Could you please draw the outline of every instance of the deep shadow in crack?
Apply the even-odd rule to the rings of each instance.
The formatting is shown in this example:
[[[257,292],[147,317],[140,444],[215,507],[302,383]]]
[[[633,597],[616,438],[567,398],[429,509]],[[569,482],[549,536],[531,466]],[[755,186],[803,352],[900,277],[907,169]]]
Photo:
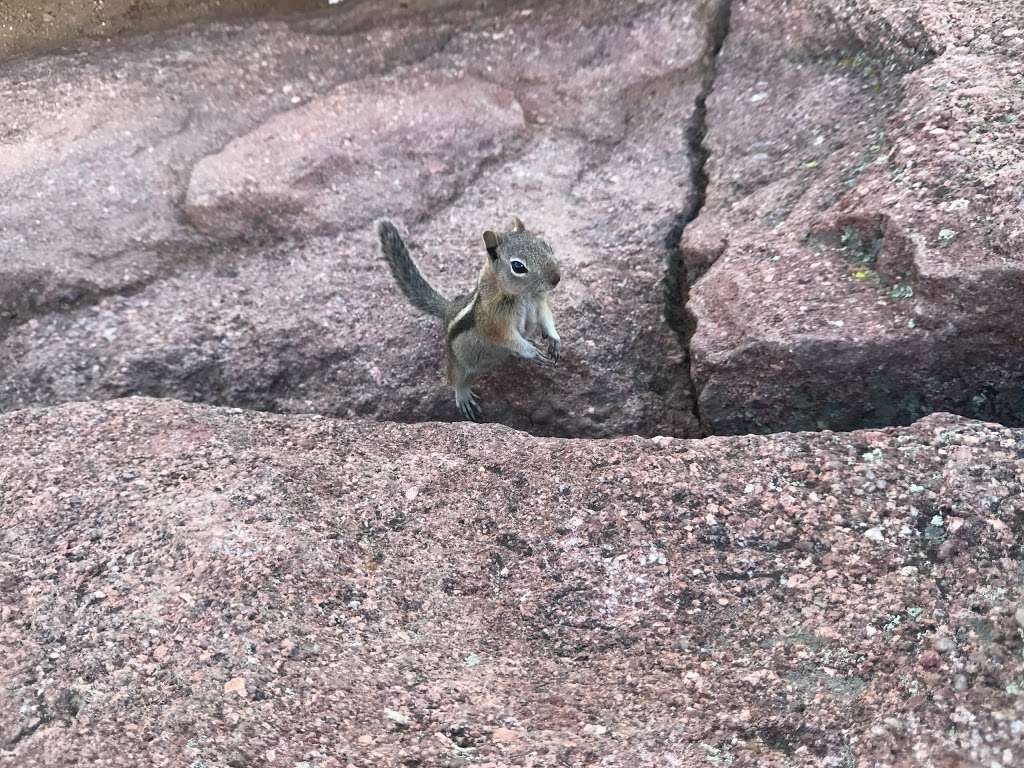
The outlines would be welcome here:
[[[717,70],[717,59],[724,45],[730,29],[732,0],[718,0],[713,7],[707,27],[709,37],[708,58],[700,91],[695,101],[694,117],[686,132],[686,138],[692,158],[691,177],[692,192],[686,206],[675,219],[665,237],[664,246],[666,252],[665,301],[665,320],[677,335],[687,357],[684,368],[689,379],[689,389],[693,395],[694,416],[700,424],[704,435],[710,434],[701,416],[697,389],[691,373],[690,359],[690,345],[694,328],[685,311],[691,285],[698,276],[687,273],[681,250],[681,240],[686,227],[698,217],[705,203],[708,180],[706,166],[710,153],[704,142],[707,131],[707,99],[714,87]]]

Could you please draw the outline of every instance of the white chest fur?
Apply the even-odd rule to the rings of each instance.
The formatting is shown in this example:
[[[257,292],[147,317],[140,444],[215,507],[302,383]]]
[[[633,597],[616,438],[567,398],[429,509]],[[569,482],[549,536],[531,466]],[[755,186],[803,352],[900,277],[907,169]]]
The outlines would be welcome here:
[[[538,308],[536,300],[530,296],[522,296],[519,300],[517,323],[517,327],[519,331],[523,336],[527,336],[531,335],[537,326],[538,318]]]

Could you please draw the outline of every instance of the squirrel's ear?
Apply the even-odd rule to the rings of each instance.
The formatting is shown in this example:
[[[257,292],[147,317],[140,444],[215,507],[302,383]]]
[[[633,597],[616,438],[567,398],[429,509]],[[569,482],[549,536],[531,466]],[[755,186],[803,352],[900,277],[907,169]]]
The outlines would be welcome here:
[[[491,258],[493,260],[497,258],[497,248],[501,239],[493,230],[488,230],[483,233],[483,237],[487,251]]]
[[[511,223],[511,231],[516,232],[525,232],[526,230],[525,226],[522,221],[518,216],[513,216]]]

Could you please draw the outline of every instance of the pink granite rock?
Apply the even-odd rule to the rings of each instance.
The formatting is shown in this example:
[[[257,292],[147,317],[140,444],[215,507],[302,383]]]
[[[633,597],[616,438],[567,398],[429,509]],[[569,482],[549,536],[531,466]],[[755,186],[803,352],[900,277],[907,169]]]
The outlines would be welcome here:
[[[17,412],[1,416],[0,526],[0,764],[13,766],[316,765],[686,765],[804,766],[1013,765],[1020,760],[1024,717],[1020,574],[1024,432],[947,416],[932,416],[907,429],[682,440],[625,438],[606,441],[535,438],[495,425],[349,423],[316,417],[277,416],[141,398]]]
[[[692,336],[692,371],[701,417],[708,431],[723,433],[906,423],[932,410],[949,410],[1014,423],[1024,422],[1024,365],[1021,361],[1024,215],[1020,197],[1024,102],[1019,85],[1024,38],[1003,32],[1022,26],[1024,12],[1018,3],[968,2],[949,14],[944,3],[886,4],[863,0],[823,0],[795,7],[772,0],[733,4],[731,31],[721,57],[707,112],[708,185],[705,207],[683,236],[680,259],[690,279],[687,330]]]

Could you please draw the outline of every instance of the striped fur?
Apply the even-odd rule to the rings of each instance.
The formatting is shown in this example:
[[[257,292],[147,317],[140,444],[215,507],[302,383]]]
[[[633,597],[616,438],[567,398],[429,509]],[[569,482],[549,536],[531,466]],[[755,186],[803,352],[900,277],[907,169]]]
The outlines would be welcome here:
[[[558,359],[561,344],[547,300],[547,294],[560,280],[559,267],[552,250],[542,239],[528,233],[519,219],[514,219],[511,229],[500,234],[490,230],[483,234],[488,253],[474,291],[450,300],[441,295],[420,272],[395,226],[388,219],[374,222],[381,252],[403,293],[417,309],[441,319],[445,330],[448,380],[453,389],[456,406],[465,417],[476,421],[482,418],[479,399],[471,387],[477,379],[512,357],[529,360],[539,365],[550,365]],[[528,339],[539,329],[548,341],[546,354]],[[512,264],[518,261],[528,268],[513,272]]]
[[[474,291],[469,300],[465,305],[455,316],[447,326],[447,341],[450,347],[451,344],[459,335],[468,331],[475,327],[476,321],[475,312],[478,299],[478,293]]]

